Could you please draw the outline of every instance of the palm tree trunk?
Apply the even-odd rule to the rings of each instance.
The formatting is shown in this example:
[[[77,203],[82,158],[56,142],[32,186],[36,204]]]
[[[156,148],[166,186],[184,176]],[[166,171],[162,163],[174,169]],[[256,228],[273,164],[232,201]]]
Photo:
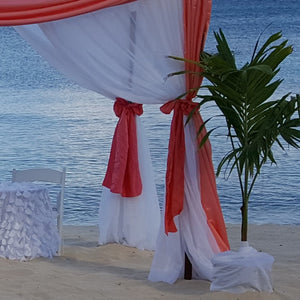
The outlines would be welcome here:
[[[241,235],[241,241],[247,241],[248,223],[248,198],[246,201],[246,198],[243,202],[243,206],[241,208],[242,218]]]
[[[244,185],[242,193],[243,203],[242,207],[241,208],[242,219],[241,234],[241,241],[247,241],[248,225],[248,203],[249,197],[248,188],[249,178],[248,161],[246,160],[244,168]]]

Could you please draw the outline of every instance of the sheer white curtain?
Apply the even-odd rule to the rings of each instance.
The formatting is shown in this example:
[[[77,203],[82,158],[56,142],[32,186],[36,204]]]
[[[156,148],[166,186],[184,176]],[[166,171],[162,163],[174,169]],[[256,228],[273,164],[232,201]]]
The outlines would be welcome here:
[[[100,10],[96,12],[66,19],[37,25],[17,26],[16,30],[55,67],[65,75],[84,87],[97,92],[111,99],[120,97],[133,102],[146,104],[162,103],[175,98],[185,90],[185,81],[183,76],[168,77],[169,73],[182,69],[181,63],[168,58],[168,54],[183,57],[182,0],[144,0]],[[148,147],[141,122],[137,122],[137,127],[139,162],[143,188],[142,194],[134,198],[124,198],[104,188],[99,211],[100,243],[116,242],[144,249],[154,249],[160,221],[160,213]]]
[[[57,21],[49,22],[38,25],[32,25],[16,27],[17,31],[53,65],[64,74],[82,86],[99,93],[111,99],[118,97],[138,103],[163,103],[176,97],[185,91],[185,83],[184,76],[166,77],[170,73],[182,69],[181,63],[168,58],[168,54],[183,57],[182,0],[141,0],[129,4],[103,9],[96,12]]]
[[[189,122],[185,128],[185,142],[186,146],[185,165],[185,194],[183,212],[175,218],[175,223],[178,230],[176,233],[169,233],[167,237],[164,231],[164,226],[161,226],[157,245],[158,247],[156,251],[149,276],[149,280],[154,281],[164,281],[169,283],[173,283],[179,278],[183,278],[184,272],[185,252],[188,256],[193,266],[193,278],[198,278],[211,280],[213,275],[213,266],[211,260],[215,253],[219,253],[220,251],[213,235],[207,224],[207,219],[200,201],[199,170],[198,165],[197,146],[195,138],[195,130],[193,122]]]
[[[133,102],[145,104],[162,104],[174,99],[186,91],[184,76],[168,77],[168,74],[184,69],[183,63],[168,58],[169,55],[184,57],[183,0],[140,0],[129,4],[108,8],[92,13],[58,21],[35,25],[24,26],[17,28],[18,32],[54,66],[64,74],[82,86],[97,92],[111,99],[120,97]],[[200,190],[198,178],[198,167],[196,155],[196,133],[192,122],[186,129],[185,203],[183,213],[176,218],[178,232],[166,236],[162,225],[149,280],[173,282],[178,278],[182,277],[184,253],[188,254],[198,277],[210,279],[212,268],[210,260],[214,253],[220,251],[206,222],[206,217],[201,204]],[[144,192],[139,197],[126,199],[105,190],[101,201],[100,216],[100,243],[119,242],[145,249],[153,249],[159,223],[160,217],[148,149],[142,139],[146,137],[138,120],[137,124],[139,161]]]
[[[138,144],[138,151],[139,161],[144,162],[140,164],[140,171],[143,184],[143,190],[141,196],[124,199],[121,195],[115,193],[111,193],[109,189],[104,188],[103,199],[100,204],[99,213],[100,218],[99,223],[99,232],[100,230],[99,244],[104,244],[114,242],[143,249],[154,250],[160,221],[157,215],[159,208],[157,198],[156,188],[153,180],[154,175],[151,163],[149,147],[146,137],[142,132],[143,128],[140,118],[136,117],[137,124]]]

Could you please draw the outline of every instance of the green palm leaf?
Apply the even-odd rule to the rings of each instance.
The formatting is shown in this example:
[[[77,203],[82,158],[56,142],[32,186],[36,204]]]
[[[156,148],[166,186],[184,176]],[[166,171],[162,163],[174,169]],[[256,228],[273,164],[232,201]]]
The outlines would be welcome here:
[[[288,41],[279,42],[282,36],[280,31],[271,35],[258,50],[259,40],[257,42],[250,62],[245,63],[242,68],[237,68],[234,55],[227,42],[222,30],[214,33],[217,43],[217,53],[213,54],[205,52],[201,53],[200,62],[188,62],[197,64],[203,72],[198,75],[206,78],[210,83],[204,87],[211,95],[199,95],[200,101],[199,108],[209,102],[214,102],[222,113],[228,129],[226,134],[232,148],[221,160],[217,168],[217,176],[224,167],[229,176],[235,168],[237,171],[243,200],[242,213],[242,240],[247,240],[247,209],[251,191],[263,165],[267,162],[276,163],[272,147],[277,143],[283,150],[286,144],[299,149],[300,135],[300,95],[292,96],[288,99],[289,93],[278,100],[270,99],[282,82],[282,79],[273,80],[280,70],[279,65],[294,51],[287,43]],[[205,143],[212,131],[218,128],[213,128],[205,136],[201,143],[200,148]],[[203,130],[205,123],[199,130]]]

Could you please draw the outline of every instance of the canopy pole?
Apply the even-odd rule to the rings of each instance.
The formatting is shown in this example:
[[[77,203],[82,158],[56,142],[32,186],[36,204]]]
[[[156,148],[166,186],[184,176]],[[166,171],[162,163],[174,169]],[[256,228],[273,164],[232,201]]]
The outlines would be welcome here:
[[[185,266],[184,275],[184,279],[189,280],[193,279],[192,278],[192,264],[189,259],[186,253],[185,254]]]

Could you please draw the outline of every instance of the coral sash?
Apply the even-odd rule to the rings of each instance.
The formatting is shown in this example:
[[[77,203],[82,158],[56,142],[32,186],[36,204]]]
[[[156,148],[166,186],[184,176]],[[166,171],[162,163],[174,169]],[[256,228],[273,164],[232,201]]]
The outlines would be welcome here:
[[[108,7],[132,2],[137,0],[0,0],[0,26],[11,26],[47,22],[70,17],[94,11]]]
[[[131,103],[121,98],[117,98],[114,105],[114,110],[119,119],[118,123],[116,127],[112,143],[111,151],[106,174],[102,185],[108,188],[112,191],[111,192],[119,194],[125,197],[134,197],[139,196],[142,192],[142,183],[139,168],[136,124],[136,115],[141,115],[143,112],[142,104]]]

